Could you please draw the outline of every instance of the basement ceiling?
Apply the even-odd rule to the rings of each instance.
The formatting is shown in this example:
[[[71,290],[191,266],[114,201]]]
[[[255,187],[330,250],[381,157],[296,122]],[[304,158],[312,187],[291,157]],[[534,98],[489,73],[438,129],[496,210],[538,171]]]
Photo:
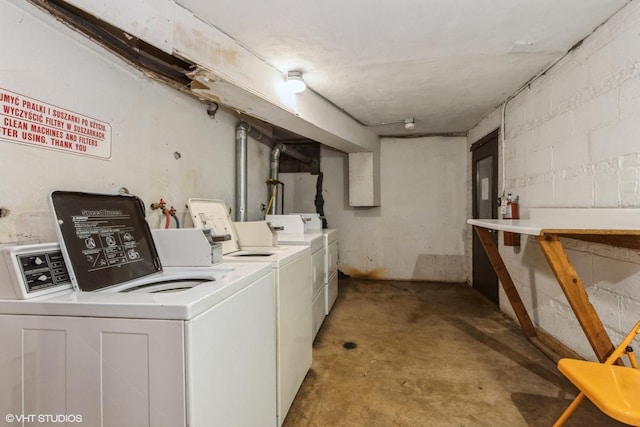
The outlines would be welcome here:
[[[288,0],[177,0],[178,3],[228,35],[257,56],[283,73],[289,70],[300,70],[311,89],[363,124],[395,123],[371,127],[378,135],[416,135],[466,132],[533,77],[558,59],[626,4],[628,0],[331,0],[307,2]],[[415,129],[406,130],[401,122],[410,117],[415,118]]]

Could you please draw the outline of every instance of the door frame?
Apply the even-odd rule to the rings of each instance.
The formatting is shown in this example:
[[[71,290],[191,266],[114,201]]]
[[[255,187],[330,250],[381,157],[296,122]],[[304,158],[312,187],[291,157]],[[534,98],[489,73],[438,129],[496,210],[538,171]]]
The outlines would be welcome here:
[[[478,219],[477,186],[477,162],[490,156],[494,158],[492,174],[494,178],[492,182],[491,195],[495,198],[491,202],[491,211],[492,219],[498,219],[498,178],[499,144],[500,128],[499,127],[471,145],[470,150],[472,154],[471,166],[472,198],[472,218]],[[497,276],[474,230],[473,232],[472,239],[472,286],[477,289],[490,300],[494,303],[499,306],[499,285]],[[490,285],[490,289],[486,293],[476,287],[475,282],[476,274],[479,270],[478,265],[484,265],[483,271],[483,275],[492,275],[486,279]],[[493,233],[497,246],[498,242],[497,233]]]

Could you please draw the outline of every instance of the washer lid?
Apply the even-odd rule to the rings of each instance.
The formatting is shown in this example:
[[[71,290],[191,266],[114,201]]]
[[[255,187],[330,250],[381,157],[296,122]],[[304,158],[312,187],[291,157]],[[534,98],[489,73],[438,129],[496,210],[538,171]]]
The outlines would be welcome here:
[[[299,234],[297,233],[285,233],[278,231],[278,243],[284,245],[303,245],[311,247],[311,252],[314,253],[318,250],[322,249],[324,245],[324,234],[320,232],[312,232]]]
[[[237,234],[229,215],[229,211],[223,200],[195,198],[188,199],[188,209],[195,227],[203,229],[211,229],[213,235],[222,236],[230,235],[231,239],[222,241],[223,254],[226,255],[240,250]]]
[[[138,197],[127,195],[111,195],[61,191],[54,191],[49,198],[50,206],[54,218],[56,231],[73,285],[78,289],[85,291],[97,290],[163,271],[159,259],[145,215],[144,205]]]

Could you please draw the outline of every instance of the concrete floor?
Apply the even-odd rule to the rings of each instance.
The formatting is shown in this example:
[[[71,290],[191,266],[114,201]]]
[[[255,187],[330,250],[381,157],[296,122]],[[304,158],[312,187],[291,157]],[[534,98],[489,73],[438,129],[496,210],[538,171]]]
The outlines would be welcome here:
[[[331,314],[326,319],[314,343],[313,364],[284,422],[284,427],[311,426],[323,427],[338,426],[357,427],[394,426],[551,426],[575,395],[575,389],[557,370],[555,364],[527,341],[517,325],[474,290],[463,284],[360,280],[348,278],[340,280],[340,295]],[[622,426],[604,415],[586,400],[565,426]]]

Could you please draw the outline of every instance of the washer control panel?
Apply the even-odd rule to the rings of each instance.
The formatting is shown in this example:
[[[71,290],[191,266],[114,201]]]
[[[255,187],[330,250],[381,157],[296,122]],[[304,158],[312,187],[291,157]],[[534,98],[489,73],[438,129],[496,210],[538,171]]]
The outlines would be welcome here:
[[[44,244],[18,245],[0,246],[0,299],[27,299],[63,290],[72,288],[70,276],[59,245],[55,243],[48,243]]]
[[[69,275],[61,250],[56,251],[32,253],[34,254],[17,255],[17,260],[21,268],[22,278],[24,281],[27,293],[41,290],[56,286],[60,284],[69,284]]]

